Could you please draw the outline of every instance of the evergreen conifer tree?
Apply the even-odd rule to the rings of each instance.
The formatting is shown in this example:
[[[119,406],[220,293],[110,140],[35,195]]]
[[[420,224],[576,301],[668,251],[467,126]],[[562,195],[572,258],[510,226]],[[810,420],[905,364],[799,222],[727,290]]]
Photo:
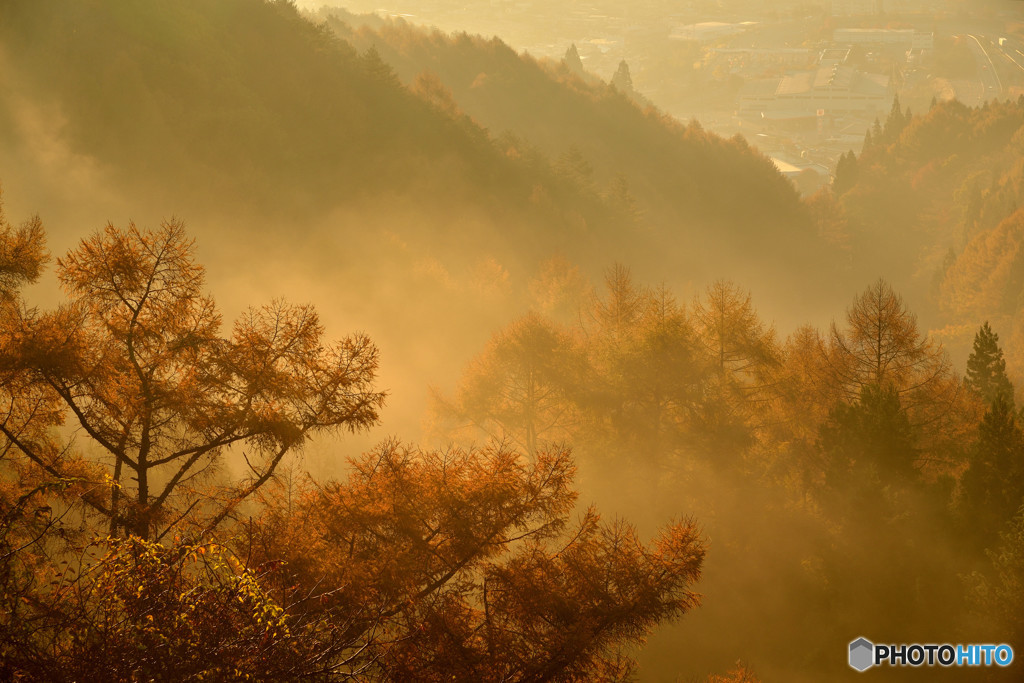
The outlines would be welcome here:
[[[994,541],[997,533],[1011,518],[1024,501],[1024,434],[1016,423],[1011,406],[1000,393],[991,404],[978,428],[978,438],[971,452],[971,462],[961,481],[962,502],[961,506],[964,519],[969,520],[975,531],[975,541],[984,548]]]
[[[835,195],[840,195],[851,189],[856,183],[858,175],[858,165],[856,156],[851,149],[848,153],[841,155],[836,167],[833,188]]]
[[[571,72],[579,75],[583,75],[584,69],[580,55],[575,44],[573,42],[565,54],[562,61]]]
[[[632,94],[634,90],[629,68],[625,60],[621,60],[617,70],[611,80],[611,85],[624,94]]]
[[[1005,371],[1006,365],[1002,351],[998,343],[998,334],[993,332],[987,320],[976,334],[972,353],[967,362],[966,383],[980,395],[987,403],[992,404],[1001,396],[1012,411],[1014,403],[1014,389]]]

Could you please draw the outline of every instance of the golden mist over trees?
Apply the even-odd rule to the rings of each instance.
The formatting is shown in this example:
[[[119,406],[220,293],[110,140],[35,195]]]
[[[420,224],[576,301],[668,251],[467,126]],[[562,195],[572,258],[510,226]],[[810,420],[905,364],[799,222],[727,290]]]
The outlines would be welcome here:
[[[175,220],[154,231],[108,226],[55,262],[69,301],[51,313],[28,307],[18,290],[38,277],[47,255],[38,218],[15,228],[0,217],[0,268],[3,296],[2,520],[0,524],[0,569],[5,615],[0,624],[0,663],[11,678],[114,680],[202,678],[424,680],[620,680],[633,667],[628,648],[658,624],[699,606],[696,583],[706,550],[694,521],[669,524],[647,545],[625,521],[604,522],[592,507],[575,520],[574,467],[569,449],[533,448],[527,455],[498,441],[493,447],[426,451],[389,443],[354,461],[348,481],[315,482],[281,463],[318,433],[337,429],[360,430],[373,424],[386,395],[373,389],[378,356],[369,338],[356,334],[329,346],[312,307],[277,303],[243,314],[229,339],[218,336],[220,321],[184,227]],[[245,463],[235,482],[218,465],[230,457]]]
[[[953,3],[945,16],[836,19],[819,3],[686,3],[649,33],[633,20],[660,7],[633,3],[612,33],[519,51],[503,39],[417,27],[422,17],[358,16],[338,7],[303,13],[289,0],[10,0],[0,3],[0,172],[12,218],[41,212],[21,224],[0,220],[0,680],[639,681],[815,683],[853,679],[844,648],[858,635],[880,642],[1007,642],[1022,653],[1024,441],[1016,386],[1024,375],[1024,261],[1021,257],[1024,101],[1006,78],[1005,99],[971,107],[952,99],[923,106],[913,80],[944,79],[950,91],[969,92],[986,52],[1004,76],[1022,34],[1017,3]],[[752,120],[724,111],[757,50],[762,75],[783,75],[771,35],[812,59],[836,27],[881,23],[936,33],[934,60],[889,70],[893,50],[852,49],[851,61],[884,63],[898,94],[873,125]],[[708,13],[749,13],[741,32],[701,45],[672,29]],[[834,164],[834,180],[787,179],[761,149],[796,154],[814,138],[806,160]],[[651,62],[628,51],[658,40],[680,98],[650,89]],[[455,4],[460,11],[511,12],[526,21],[529,3]],[[928,680],[976,680],[978,670],[932,668]],[[604,27],[611,18],[579,4],[565,13]],[[702,110],[679,121],[657,107],[682,101]],[[1018,667],[984,672],[993,680],[1017,680]],[[901,681],[907,672],[880,667],[869,676]],[[607,70],[594,75],[595,51],[607,49]]]
[[[720,628],[750,612],[777,610],[776,599],[797,601],[808,621],[778,624],[775,636],[733,628],[731,639],[745,641],[744,656],[769,661],[765,650],[793,641],[818,642],[824,629],[838,642],[849,629],[897,628],[899,633],[935,632],[935,624],[965,623],[964,634],[1012,623],[983,612],[980,594],[948,570],[952,564],[965,576],[976,571],[975,586],[990,586],[1007,559],[987,559],[982,549],[994,547],[1024,498],[1018,418],[1009,408],[997,339],[988,327],[981,329],[967,379],[956,372],[944,350],[921,333],[914,314],[885,280],[876,281],[854,297],[843,318],[824,332],[803,326],[782,341],[758,315],[750,295],[728,281],[713,282],[686,307],[667,288],[638,286],[624,265],[608,268],[603,287],[579,302],[578,314],[559,321],[531,313],[498,332],[468,368],[451,396],[435,391],[431,413],[435,432],[468,444],[493,437],[541,450],[544,437],[575,444],[587,485],[610,499],[646,501],[625,509],[656,516],[677,508],[680,497],[705,517],[710,537],[730,539],[724,548],[712,542],[702,617]],[[778,597],[759,590],[764,574],[745,571],[751,556],[767,561]],[[695,632],[688,621],[673,631],[689,642],[709,643],[721,637],[721,631]],[[803,670],[828,671],[828,652],[811,656]],[[1002,553],[1016,553],[1009,529]],[[927,596],[948,596],[940,605]]]

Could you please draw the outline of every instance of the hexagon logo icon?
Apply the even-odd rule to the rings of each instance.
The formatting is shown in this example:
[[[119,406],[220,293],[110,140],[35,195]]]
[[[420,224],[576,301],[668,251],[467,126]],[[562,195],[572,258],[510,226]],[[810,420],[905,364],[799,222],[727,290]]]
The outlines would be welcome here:
[[[873,657],[874,645],[865,638],[861,637],[849,643],[849,665],[857,671],[862,672],[873,666]]]

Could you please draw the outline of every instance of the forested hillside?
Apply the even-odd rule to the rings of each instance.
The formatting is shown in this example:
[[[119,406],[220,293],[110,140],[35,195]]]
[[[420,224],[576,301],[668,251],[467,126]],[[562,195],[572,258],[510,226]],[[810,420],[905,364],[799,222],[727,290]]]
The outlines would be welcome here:
[[[852,260],[880,264],[895,272],[903,268],[903,284],[931,307],[925,312],[932,326],[942,329],[945,341],[964,356],[977,327],[988,319],[1004,331],[1011,345],[1019,349],[1024,336],[1020,313],[1024,288],[1024,262],[1019,252],[1021,217],[1018,211],[1024,186],[1024,102],[996,102],[974,110],[954,101],[934,105],[928,112],[907,117],[908,112],[895,110],[870,132],[862,154],[845,157],[837,169],[834,191],[809,200],[822,217],[846,241]],[[1024,357],[1012,352],[1008,358],[1012,373],[1024,371]]]
[[[634,666],[627,652],[658,624],[694,609],[705,546],[693,521],[670,522],[649,542],[624,520],[604,521],[592,506],[576,518],[575,464],[569,447],[547,447],[527,460],[506,445],[430,451],[388,440],[360,457],[348,457],[345,475],[314,481],[301,465],[306,443],[338,431],[361,432],[377,424],[387,394],[376,388],[379,354],[371,339],[359,333],[328,342],[314,306],[277,301],[244,311],[227,332],[195,258],[196,242],[173,220],[154,230],[109,226],[86,237],[54,264],[68,301],[45,311],[23,298],[23,289],[38,279],[48,259],[45,230],[37,217],[15,228],[0,213],[0,674],[7,680],[375,680],[619,680]]]
[[[588,84],[554,65],[541,65],[495,40],[441,36],[397,25],[352,33],[335,19],[330,29],[307,22],[289,4],[233,0],[216,3],[186,2],[163,6],[127,0],[82,3],[5,2],[0,33],[9,89],[3,108],[7,162],[34,155],[32,125],[41,118],[69,151],[108,173],[117,190],[154,197],[177,210],[214,206],[223,214],[233,204],[250,219],[297,219],[355,238],[353,226],[322,226],[321,218],[337,208],[360,212],[374,202],[367,223],[383,224],[418,248],[437,253],[449,268],[471,267],[473,260],[452,254],[501,255],[503,266],[536,259],[556,250],[598,271],[602,265],[593,256],[606,246],[648,260],[661,277],[698,278],[712,276],[709,261],[761,255],[748,261],[752,278],[770,288],[782,258],[811,266],[821,263],[822,245],[789,183],[741,140],[723,140],[692,125],[681,125],[602,84]]]
[[[511,135],[537,149],[584,185],[600,187],[603,195],[627,203],[636,220],[656,230],[658,238],[691,241],[713,254],[724,254],[746,248],[799,260],[805,250],[823,247],[810,228],[789,183],[776,172],[767,158],[752,151],[743,138],[725,140],[702,130],[698,123],[680,124],[652,108],[640,109],[626,93],[561,64],[541,62],[517,53],[497,39],[429,32],[405,23],[324,10],[320,14],[337,33],[361,49],[375,49],[413,89],[450,98],[452,105],[495,135]]]
[[[533,165],[508,158],[478,127],[440,112],[400,85],[389,67],[373,53],[362,53],[301,18],[290,4],[232,0],[216,3],[186,2],[167,5],[115,0],[74,4],[26,2],[4,3],[0,33],[15,95],[43,109],[56,106],[64,123],[61,134],[75,153],[94,159],[111,173],[117,186],[191,204],[246,207],[249,214],[298,215],[310,221],[332,207],[359,204],[384,195],[433,215],[457,201],[465,213],[481,213],[489,219],[479,239],[485,243],[529,231],[540,241],[571,214],[598,232],[608,228],[601,201],[559,181],[542,160]],[[20,141],[14,95],[6,103],[6,145],[16,150]],[[444,224],[434,219],[432,230]]]

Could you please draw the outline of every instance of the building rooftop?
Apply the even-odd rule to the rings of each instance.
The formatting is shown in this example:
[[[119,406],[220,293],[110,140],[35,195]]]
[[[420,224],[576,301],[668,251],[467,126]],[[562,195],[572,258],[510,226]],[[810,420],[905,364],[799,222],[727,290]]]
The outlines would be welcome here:
[[[780,80],[775,94],[780,95],[793,95],[807,92],[811,89],[816,72],[812,71],[802,71],[788,74]]]
[[[775,93],[777,95],[793,95],[808,94],[815,90],[837,90],[850,91],[856,94],[873,95],[873,96],[884,95],[889,83],[889,77],[884,75],[868,74],[860,72],[851,67],[838,65],[820,67],[816,70],[795,72],[787,75],[779,81]]]
[[[780,173],[784,175],[794,175],[799,174],[803,169],[776,157],[771,157],[771,160]]]

